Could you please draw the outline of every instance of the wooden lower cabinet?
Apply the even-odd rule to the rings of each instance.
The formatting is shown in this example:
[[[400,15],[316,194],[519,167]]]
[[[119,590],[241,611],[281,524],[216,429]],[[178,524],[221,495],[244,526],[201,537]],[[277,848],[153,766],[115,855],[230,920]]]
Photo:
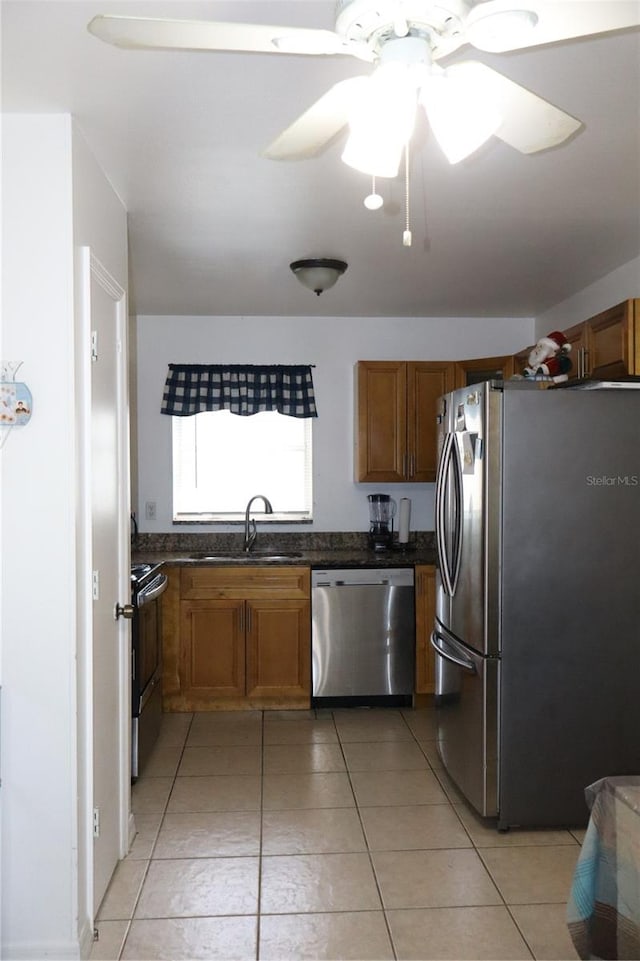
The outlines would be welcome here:
[[[430,639],[434,624],[435,612],[435,576],[436,568],[432,565],[418,565],[415,569],[416,646],[415,685],[416,694],[432,694],[435,690],[435,653],[430,643]]]
[[[180,632],[181,648],[180,683],[182,696],[196,699],[244,697],[245,693],[246,657],[243,625],[245,601],[228,600],[187,600],[180,603]]]
[[[172,711],[286,708],[308,708],[310,704],[311,676],[310,661],[310,571],[305,567],[198,568],[175,569],[180,590],[166,591],[168,614],[165,618],[163,690],[164,711]],[[174,636],[176,623],[179,637]]]
[[[310,606],[308,601],[284,599],[276,601],[247,602],[248,626],[246,637],[246,695],[251,698],[302,699],[308,702],[310,695],[310,639],[309,630]]]

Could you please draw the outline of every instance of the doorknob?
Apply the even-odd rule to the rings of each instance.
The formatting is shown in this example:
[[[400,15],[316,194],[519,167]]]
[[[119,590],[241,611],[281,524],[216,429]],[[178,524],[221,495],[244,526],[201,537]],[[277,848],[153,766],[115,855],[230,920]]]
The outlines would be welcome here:
[[[122,617],[126,619],[133,619],[135,613],[135,609],[134,605],[130,604],[120,605],[122,604],[116,604],[115,611],[115,619]]]

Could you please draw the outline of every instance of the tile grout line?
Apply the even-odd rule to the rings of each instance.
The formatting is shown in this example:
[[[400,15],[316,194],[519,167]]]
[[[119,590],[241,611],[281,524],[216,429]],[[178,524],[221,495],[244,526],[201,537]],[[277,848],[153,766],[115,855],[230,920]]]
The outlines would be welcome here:
[[[467,828],[457,808],[457,805],[453,803],[436,772],[431,766],[428,758],[414,732],[412,731],[415,740],[446,795],[450,807],[465,833],[469,839],[472,849],[480,861],[491,883],[507,912],[511,916],[508,906],[499,888],[470,832]],[[528,950],[530,950],[528,943],[525,941]]]
[[[191,717],[185,733],[177,765],[172,779],[172,783],[165,802],[156,834],[149,853],[149,857],[146,859],[146,865],[140,885],[131,910],[131,916],[128,922],[126,931],[118,957],[118,961],[122,958],[131,929],[134,918],[145,882],[147,878],[153,857],[164,822],[171,796],[173,792],[180,767],[193,721],[195,715],[191,712]]]
[[[417,732],[412,729],[409,718],[399,712],[411,736],[405,743],[415,743],[426,762],[426,769],[433,774],[445,793],[444,803],[452,809],[470,844],[469,850],[473,850],[481,863],[498,897],[498,905],[506,909],[507,915],[522,941],[529,957],[535,959],[535,953],[512,911],[512,907],[507,903],[490,870],[483,854],[484,848],[488,846],[491,850],[502,846],[489,844],[480,847],[487,838],[479,838],[477,843],[461,816],[464,806],[448,793],[438,771],[434,769],[418,738],[422,735],[423,727]],[[380,908],[375,909],[376,914],[381,910],[393,958],[397,960],[399,956],[392,934],[388,913],[392,913],[394,909],[385,907],[380,886],[373,862],[373,856],[375,852],[371,849],[365,828],[363,815],[367,808],[366,803],[360,805],[354,786],[354,776],[358,772],[350,770],[345,751],[352,742],[343,739],[353,735],[347,728],[342,735],[334,711],[330,715],[350,789],[353,803],[356,810],[375,887],[378,893]],[[255,956],[259,961],[261,946],[261,920],[263,916],[262,907],[262,870],[264,858],[265,774],[266,761],[265,757],[267,725],[267,715],[262,710],[260,718],[260,824],[259,829]],[[153,842],[150,847],[144,871],[131,912],[131,916],[126,922],[118,958],[122,959],[142,893],[166,817],[173,793],[176,787],[179,769],[184,756],[190,731],[196,715],[192,714],[182,744],[178,760]],[[571,840],[580,848],[580,842],[573,834]],[[321,913],[340,913],[341,909],[336,910]],[[364,730],[362,736],[366,739],[360,743],[368,743]],[[317,913],[312,911],[303,911],[298,914]],[[524,847],[538,848],[536,843]],[[463,905],[451,905],[453,910]],[[470,907],[481,907],[481,905],[470,905]],[[315,710],[315,718],[318,719],[318,714]],[[398,741],[392,743],[397,747]],[[422,740],[430,740],[428,736]]]
[[[531,957],[535,961],[536,957],[535,953],[512,911],[493,876],[485,859],[482,854],[480,846],[476,844],[471,833],[467,828],[458,810],[460,805],[454,804],[447,794],[447,798],[454,813],[468,837],[471,843],[472,847],[482,864],[502,904],[515,927]],[[426,757],[426,755],[413,731],[412,732],[419,748]],[[442,782],[437,776],[437,771],[433,771],[446,794],[447,793]]]
[[[392,933],[383,897],[373,859],[373,855],[366,832],[362,815],[361,807],[358,800],[351,776],[352,772],[349,767],[343,747],[343,743],[338,726],[335,721],[335,717],[332,712],[334,723],[345,765],[346,770],[353,795],[357,813],[363,836],[366,847],[366,851],[368,858],[377,893],[380,901],[381,911],[394,959],[398,961],[398,954]],[[401,713],[399,714],[406,725],[406,721]]]
[[[260,763],[260,802],[259,835],[258,860],[258,884],[256,910],[256,961],[259,961],[260,955],[260,943],[262,908],[261,902],[262,894],[262,875],[263,853],[263,827],[264,805],[265,749],[265,712],[261,711],[261,740]]]

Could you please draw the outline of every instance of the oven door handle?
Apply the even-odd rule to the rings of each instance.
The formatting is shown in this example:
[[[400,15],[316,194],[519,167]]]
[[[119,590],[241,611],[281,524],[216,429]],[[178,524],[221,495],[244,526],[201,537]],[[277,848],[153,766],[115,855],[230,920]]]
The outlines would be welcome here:
[[[168,579],[166,575],[158,575],[158,577],[151,582],[148,587],[143,588],[141,592],[136,597],[136,606],[139,608],[155,600],[165,592],[168,586]]]

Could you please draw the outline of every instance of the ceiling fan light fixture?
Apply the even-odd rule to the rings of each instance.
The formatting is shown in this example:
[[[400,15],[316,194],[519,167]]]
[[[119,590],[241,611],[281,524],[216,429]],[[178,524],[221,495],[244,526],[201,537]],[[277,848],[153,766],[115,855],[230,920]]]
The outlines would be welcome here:
[[[334,286],[338,279],[347,269],[347,263],[341,260],[326,258],[311,258],[294,261],[290,264],[290,268],[301,284],[319,296],[322,292]]]
[[[420,101],[424,107],[430,127],[435,138],[450,164],[456,164],[472,154],[498,130],[502,122],[502,117],[488,96],[483,96],[482,91],[469,87],[444,73],[435,75],[423,86],[420,96]]]
[[[416,110],[417,90],[414,76],[409,65],[394,60],[381,64],[358,93],[351,106],[349,122],[350,133],[342,155],[342,162],[367,175],[389,178],[397,176],[403,150],[413,131]]]
[[[390,137],[385,137],[383,129],[369,133],[363,132],[352,132],[345,145],[341,158],[345,164],[362,173],[380,178],[393,178],[397,176],[404,146],[404,141],[396,142]]]
[[[534,11],[522,8],[508,9],[486,13],[482,10],[483,4],[481,3],[472,10],[467,19],[466,28],[466,40],[479,49],[490,52],[504,52],[512,49],[516,45],[521,45],[535,28],[538,22],[538,16]]]

